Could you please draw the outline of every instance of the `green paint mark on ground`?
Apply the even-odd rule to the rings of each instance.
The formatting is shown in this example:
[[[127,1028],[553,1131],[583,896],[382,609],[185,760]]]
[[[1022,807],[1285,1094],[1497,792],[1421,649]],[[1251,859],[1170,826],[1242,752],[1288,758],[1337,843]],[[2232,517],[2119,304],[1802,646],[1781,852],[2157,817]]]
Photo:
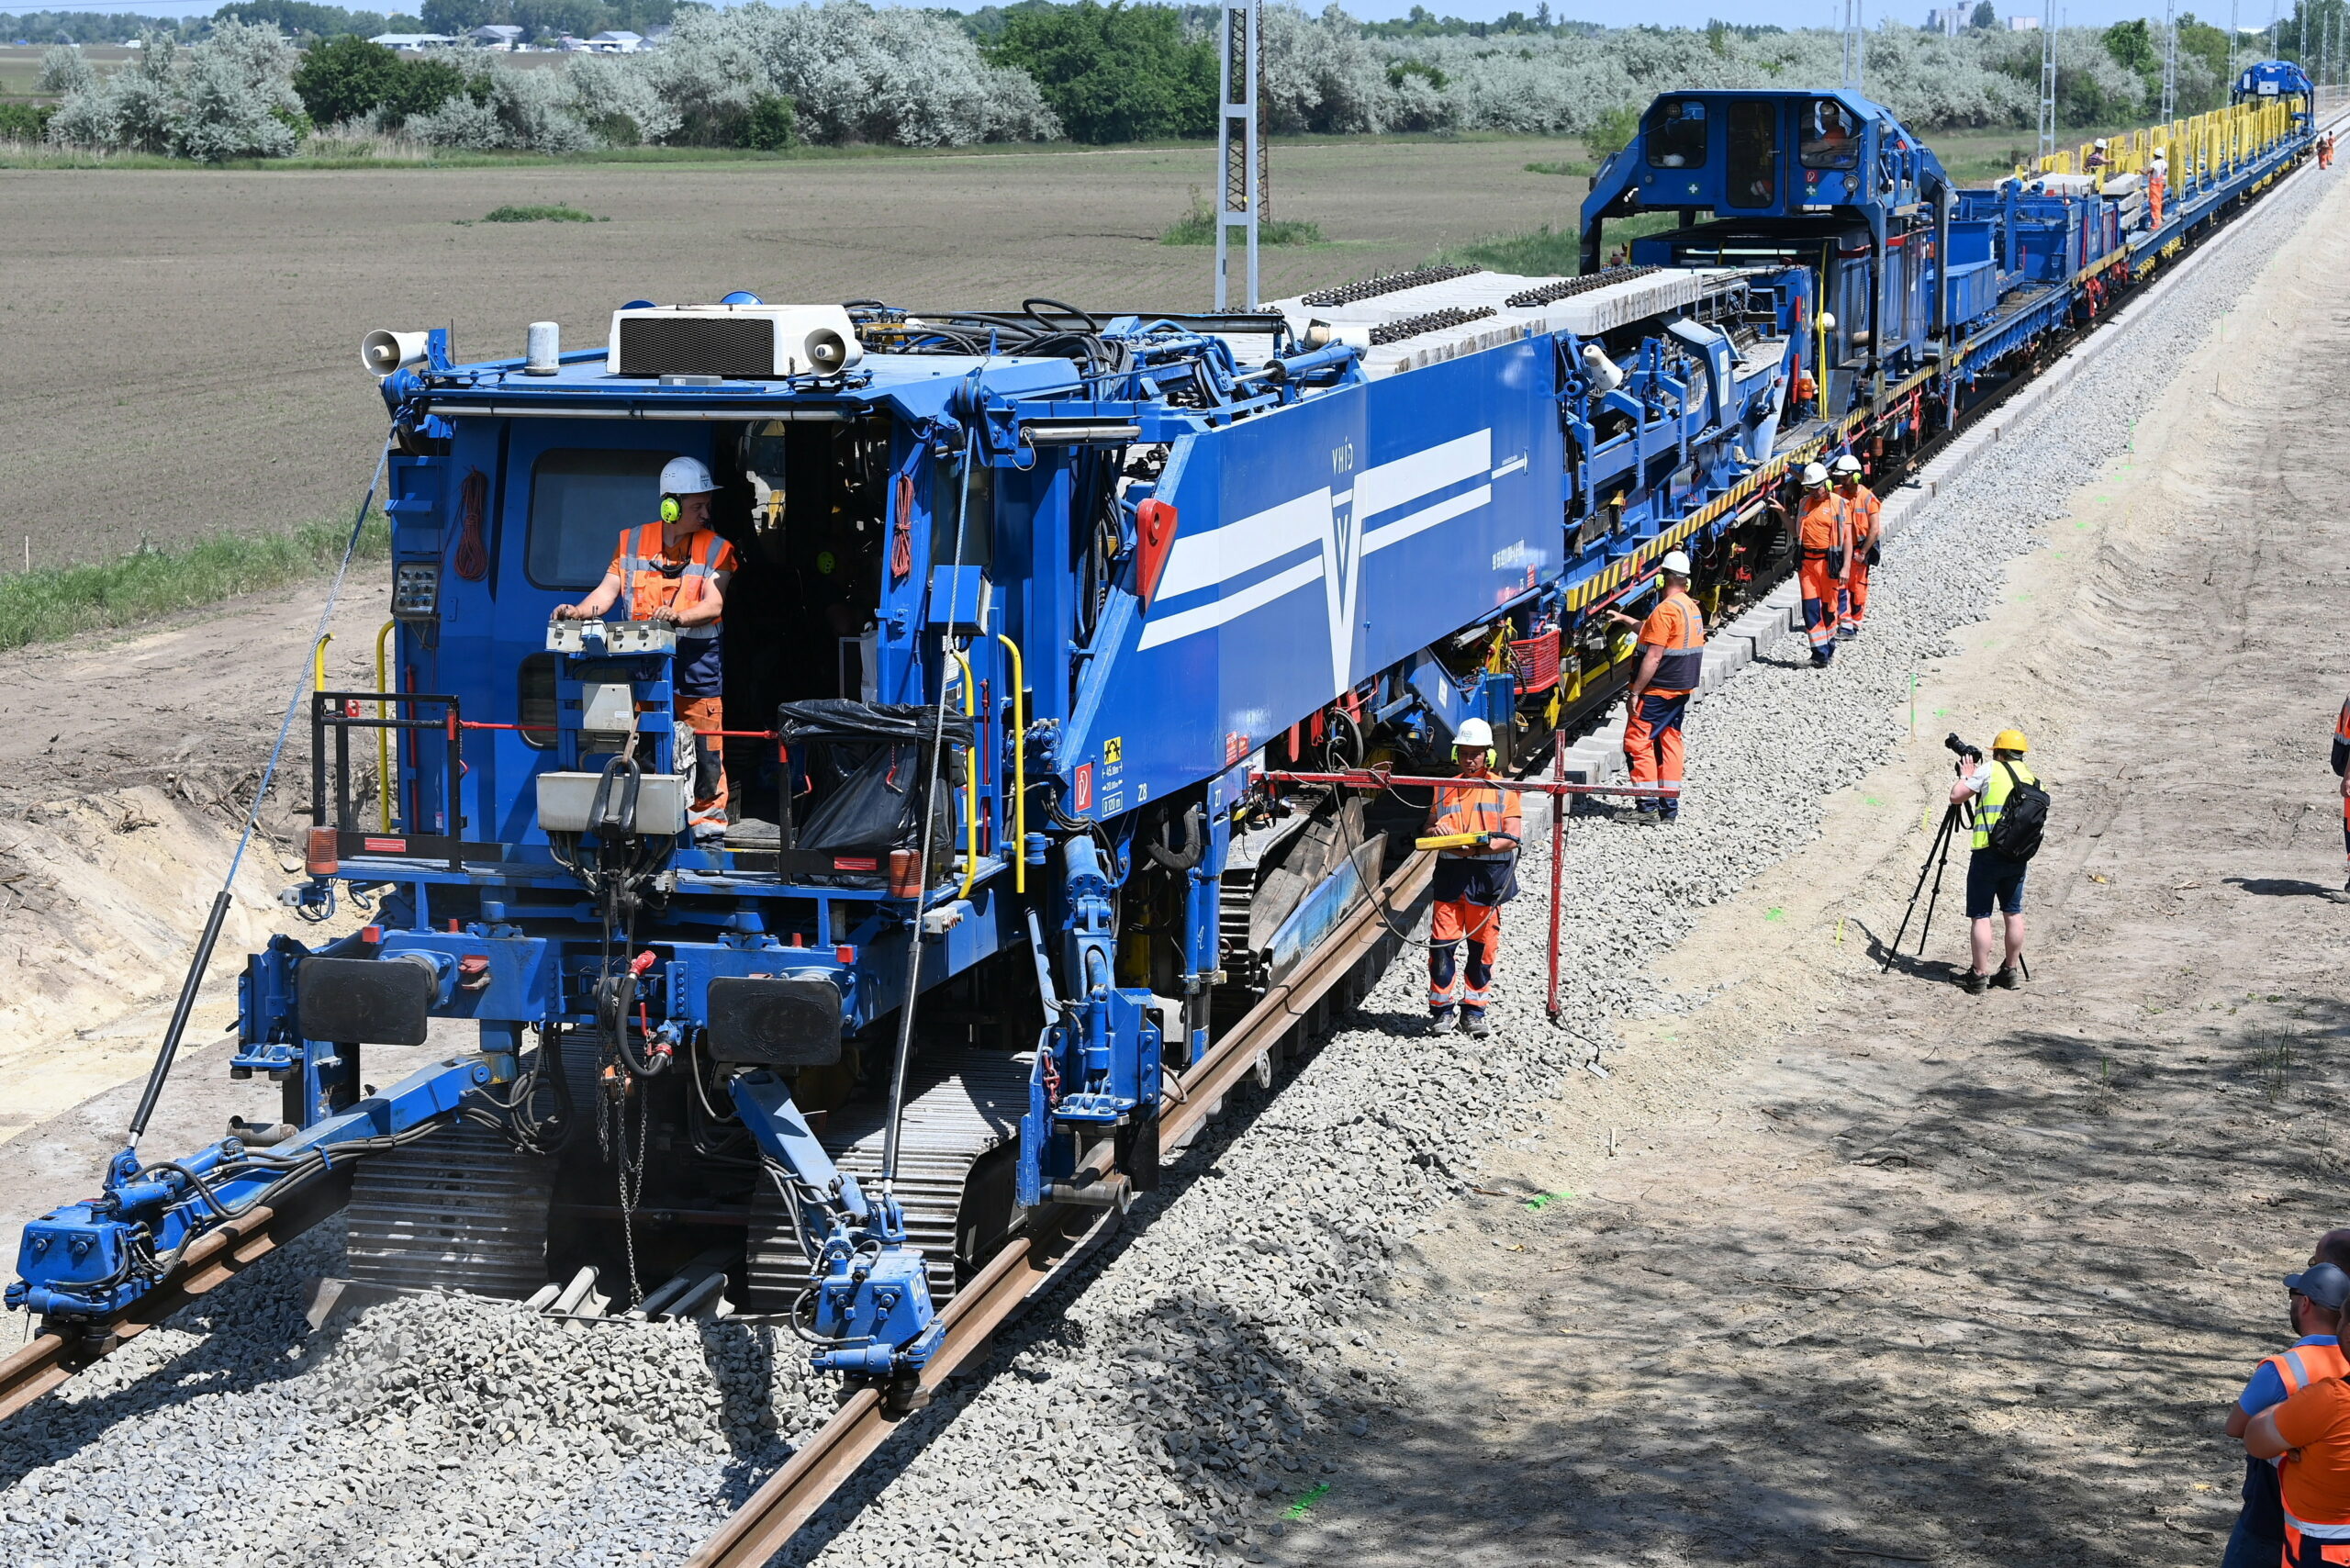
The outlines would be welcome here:
[[[1304,1519],[1317,1502],[1331,1490],[1331,1484],[1326,1481],[1317,1484],[1290,1505],[1285,1511],[1285,1518],[1292,1521],[1301,1521]]]
[[[1764,919],[1768,922],[1778,922],[1784,919],[1784,911],[1782,907],[1773,907],[1767,911]]]
[[[1539,1212],[1556,1202],[1572,1201],[1575,1195],[1570,1189],[1557,1192],[1541,1193],[1525,1201],[1525,1206],[1531,1211]]]
[[[1881,798],[1863,795],[1864,803],[1873,807],[1883,807],[1886,802]]]

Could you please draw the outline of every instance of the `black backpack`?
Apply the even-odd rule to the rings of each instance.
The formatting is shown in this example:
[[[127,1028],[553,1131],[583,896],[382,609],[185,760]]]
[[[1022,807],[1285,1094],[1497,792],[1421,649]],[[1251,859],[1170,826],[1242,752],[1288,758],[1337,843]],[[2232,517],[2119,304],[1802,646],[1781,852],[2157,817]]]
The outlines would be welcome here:
[[[2029,861],[2042,846],[2050,803],[2049,794],[2037,783],[2024,780],[2004,759],[1998,765],[2008,769],[2011,787],[1998,820],[1987,832],[1988,848],[2016,861]]]

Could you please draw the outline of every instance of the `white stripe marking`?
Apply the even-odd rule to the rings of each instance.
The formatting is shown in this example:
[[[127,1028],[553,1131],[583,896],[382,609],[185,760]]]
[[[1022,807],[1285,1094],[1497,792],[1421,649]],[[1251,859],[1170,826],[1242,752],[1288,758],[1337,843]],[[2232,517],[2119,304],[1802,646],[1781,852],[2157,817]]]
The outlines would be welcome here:
[[[1180,532],[1154,597],[1170,599],[1228,580],[1304,548],[1320,543],[1332,500],[1326,487],[1218,528],[1188,536]]]
[[[1439,502],[1373,530],[1365,536],[1362,547],[1365,556],[1453,518],[1486,506],[1492,498],[1491,485],[1481,485],[1471,490]]]
[[[1491,430],[1483,430],[1362,471],[1356,479],[1356,519],[1366,521],[1465,479],[1485,476],[1491,465]]]
[[[1255,584],[1228,598],[1168,616],[1154,618],[1147,623],[1137,649],[1146,649],[1221,625],[1305,587],[1322,582],[1325,564],[1319,552],[1313,558]]]
[[[1522,454],[1500,466],[1492,470],[1489,477],[1493,480],[1497,480],[1513,474],[1525,470],[1528,466],[1528,457]]]

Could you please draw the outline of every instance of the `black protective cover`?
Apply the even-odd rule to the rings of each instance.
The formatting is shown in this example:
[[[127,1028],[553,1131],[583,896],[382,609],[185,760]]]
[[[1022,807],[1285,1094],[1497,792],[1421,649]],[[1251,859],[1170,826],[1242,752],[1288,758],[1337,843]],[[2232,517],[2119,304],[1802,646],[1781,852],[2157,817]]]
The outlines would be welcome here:
[[[328,1042],[410,1046],[425,1044],[435,988],[433,974],[420,964],[393,959],[352,959],[315,957],[303,959],[297,968],[297,1026],[303,1038]]]
[[[723,978],[710,981],[707,998],[707,1036],[712,1058],[721,1063],[791,1067],[823,1067],[836,1064],[842,1058],[842,993],[833,982],[822,979]]]

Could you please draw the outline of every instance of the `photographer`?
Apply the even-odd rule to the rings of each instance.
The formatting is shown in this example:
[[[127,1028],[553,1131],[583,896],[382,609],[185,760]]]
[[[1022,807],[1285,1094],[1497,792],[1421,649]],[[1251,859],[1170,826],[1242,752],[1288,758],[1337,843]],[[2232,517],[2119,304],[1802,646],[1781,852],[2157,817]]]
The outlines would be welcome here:
[[[2034,775],[2021,762],[2029,742],[2020,731],[2010,728],[1996,735],[1989,760],[1952,735],[1945,744],[1963,754],[1958,777],[1948,797],[1954,806],[1972,806],[1973,834],[1966,886],[1966,914],[1971,924],[1971,968],[1959,982],[1969,994],[1980,994],[1992,985],[2013,990],[2023,980],[2023,885],[2029,859],[2037,848],[2048,801]],[[1987,972],[1995,938],[1991,920],[1995,903],[2004,916],[2004,962],[1996,973]],[[2008,823],[2011,801],[2020,808]]]

